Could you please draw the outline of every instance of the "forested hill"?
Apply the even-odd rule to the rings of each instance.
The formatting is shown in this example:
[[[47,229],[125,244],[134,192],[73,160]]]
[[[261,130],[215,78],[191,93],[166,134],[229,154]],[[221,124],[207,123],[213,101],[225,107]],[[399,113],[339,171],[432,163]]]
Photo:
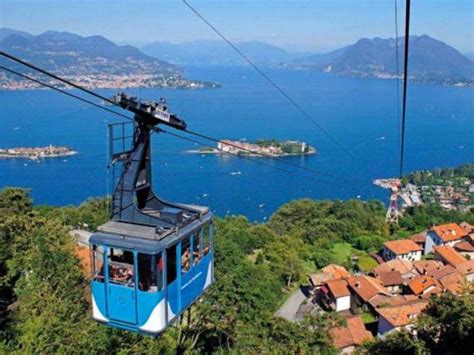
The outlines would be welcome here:
[[[310,317],[298,325],[274,317],[275,312],[289,294],[306,278],[306,274],[334,261],[354,269],[348,255],[341,254],[340,250],[348,248],[361,257],[378,248],[382,242],[399,234],[414,232],[434,223],[467,220],[474,224],[474,216],[468,216],[455,212],[446,212],[435,206],[427,206],[409,211],[411,229],[390,230],[384,221],[385,208],[381,202],[352,200],[347,202],[302,200],[292,202],[281,207],[267,224],[252,224],[240,216],[216,220],[216,283],[192,309],[190,317],[182,320],[179,327],[171,327],[158,339],[113,329],[94,323],[90,318],[90,302],[88,286],[89,271],[85,272],[74,252],[74,244],[68,233],[71,227],[86,223],[93,228],[107,219],[106,199],[90,200],[78,207],[33,206],[27,191],[20,189],[4,189],[0,194],[0,289],[0,353],[118,353],[122,354],[230,353],[335,353],[327,328],[342,321],[331,313],[317,317]],[[386,343],[368,345],[369,352],[375,354]],[[457,336],[456,341],[463,343],[463,338]]]

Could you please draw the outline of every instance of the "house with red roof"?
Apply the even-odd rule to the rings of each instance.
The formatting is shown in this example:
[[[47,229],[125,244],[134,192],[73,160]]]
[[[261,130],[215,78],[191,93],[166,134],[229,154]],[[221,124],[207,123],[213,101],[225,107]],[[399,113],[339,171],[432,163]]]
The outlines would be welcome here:
[[[465,258],[460,254],[452,248],[448,246],[435,246],[433,249],[435,254],[435,258],[455,268],[459,265],[463,264],[463,263],[467,262],[467,259]]]
[[[334,345],[340,352],[340,354],[352,354],[356,349],[356,347],[362,345],[364,342],[373,340],[372,334],[366,329],[362,320],[359,316],[354,316],[346,318],[346,326],[335,327],[330,329],[329,333],[332,339]]]
[[[414,261],[421,259],[423,249],[419,245],[413,241],[409,239],[402,239],[400,240],[396,240],[388,241],[384,243],[384,247],[382,253],[384,260],[389,261],[395,259]]]
[[[349,290],[347,281],[344,279],[334,279],[325,282],[319,290],[317,295],[317,299],[323,306],[327,308],[332,309],[337,312],[349,310],[351,305],[351,294]]]
[[[457,244],[467,239],[469,235],[469,232],[456,223],[443,224],[445,225],[436,226],[429,230],[427,236],[425,246],[424,254],[432,253],[435,246],[448,246],[453,247]]]
[[[376,310],[379,316],[377,336],[383,336],[397,330],[406,329],[410,331],[413,327],[419,314],[425,309],[428,304],[428,300],[415,300],[399,305],[379,308]]]

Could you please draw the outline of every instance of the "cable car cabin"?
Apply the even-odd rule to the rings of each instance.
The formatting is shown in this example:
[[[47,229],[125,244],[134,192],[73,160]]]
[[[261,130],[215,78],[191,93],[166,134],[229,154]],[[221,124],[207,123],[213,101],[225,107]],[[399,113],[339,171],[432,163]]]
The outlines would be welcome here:
[[[92,257],[92,291],[93,319],[114,327],[156,335],[165,330],[167,326],[194,302],[214,282],[213,267],[213,231],[212,216],[209,212],[202,220],[197,220],[176,232],[162,232],[166,234],[162,239],[155,232],[154,228],[141,226],[129,225],[129,234],[120,234],[110,233],[114,228],[123,230],[123,226],[118,226],[112,221],[100,228],[106,232],[99,232],[90,237]]]
[[[165,100],[140,102],[135,98],[122,93],[115,96],[114,101],[122,107],[134,113],[133,134],[127,137],[132,139],[130,147],[125,148],[124,137],[115,138],[114,127],[118,126],[120,132],[125,132],[124,123],[110,125],[110,160],[113,168],[120,163],[121,173],[113,190],[110,220],[98,228],[98,232],[92,235],[89,241],[92,255],[92,292],[93,318],[97,321],[117,328],[156,335],[162,332],[214,282],[213,259],[213,232],[212,213],[205,207],[166,202],[157,197],[153,191],[150,146],[152,131],[159,133],[158,123],[182,130],[186,129],[186,123],[173,114],[168,113]],[[115,150],[115,142],[122,138],[119,150]]]

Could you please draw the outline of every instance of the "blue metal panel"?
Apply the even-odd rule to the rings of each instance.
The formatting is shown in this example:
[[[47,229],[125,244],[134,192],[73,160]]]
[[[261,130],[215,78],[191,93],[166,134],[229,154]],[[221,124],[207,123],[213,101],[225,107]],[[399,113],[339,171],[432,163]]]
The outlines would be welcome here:
[[[106,297],[105,282],[93,281],[91,283],[91,288],[94,299],[98,308],[101,313],[101,314],[105,315],[107,310]]]
[[[107,287],[108,290],[107,295],[108,314],[109,318],[119,321],[133,324],[137,324],[136,300],[135,289],[131,287],[124,286],[112,284],[109,283]]]
[[[165,294],[164,290],[157,292],[145,292],[138,290],[137,293],[137,301],[138,325],[141,326],[146,323],[155,307],[157,306],[160,301],[164,298]]]

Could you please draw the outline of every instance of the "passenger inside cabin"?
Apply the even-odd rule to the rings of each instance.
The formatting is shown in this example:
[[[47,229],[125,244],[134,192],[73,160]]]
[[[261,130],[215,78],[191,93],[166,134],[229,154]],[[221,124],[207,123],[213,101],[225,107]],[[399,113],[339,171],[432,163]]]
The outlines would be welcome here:
[[[190,260],[191,256],[190,249],[188,246],[183,254],[181,258],[181,262],[182,272],[186,272],[189,270],[190,266]]]

